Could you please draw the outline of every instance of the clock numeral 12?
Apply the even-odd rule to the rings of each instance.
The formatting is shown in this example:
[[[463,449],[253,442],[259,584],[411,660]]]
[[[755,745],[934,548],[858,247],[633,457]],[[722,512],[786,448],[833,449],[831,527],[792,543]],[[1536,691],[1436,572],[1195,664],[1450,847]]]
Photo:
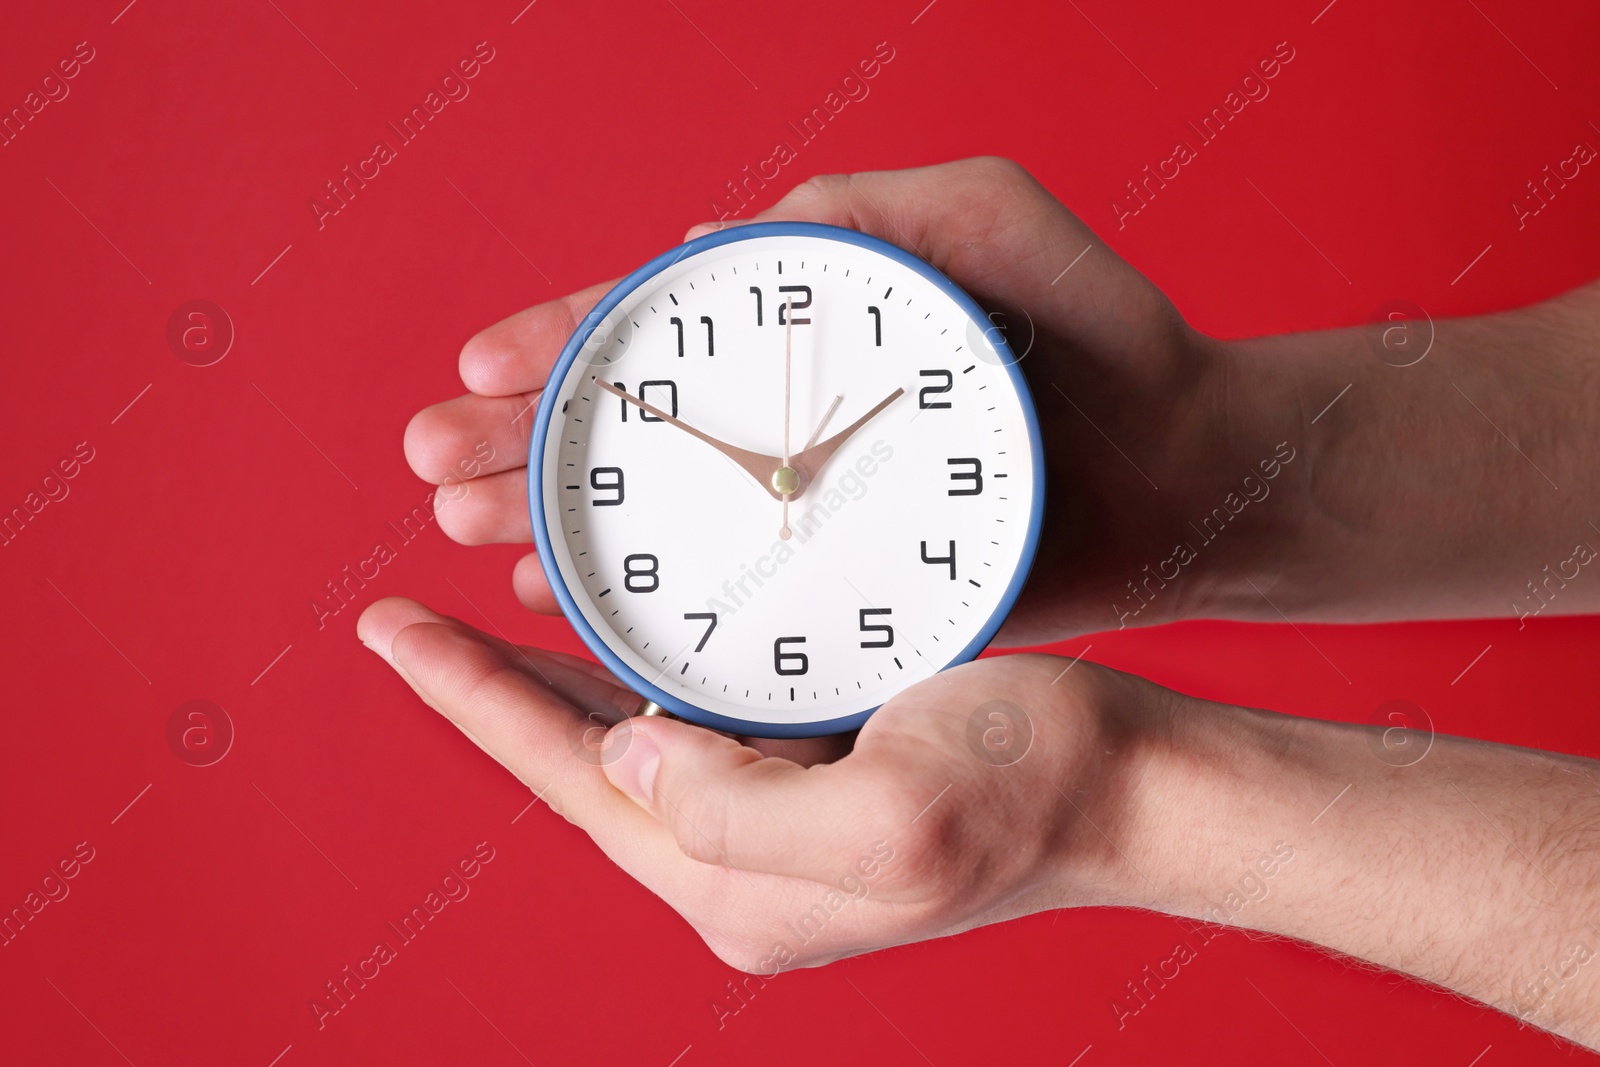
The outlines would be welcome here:
[[[670,323],[676,327],[677,335],[677,356],[682,359],[685,355],[684,322],[679,317],[674,316],[669,319]],[[705,325],[707,334],[707,355],[714,358],[714,327],[713,320],[708,316],[701,316],[699,321]]]
[[[922,540],[920,548],[920,558],[923,563],[935,565],[948,564],[950,581],[956,580],[956,543],[952,540],[948,542],[949,555],[944,557],[929,557],[928,552],[928,542]]]
[[[803,636],[778,637],[774,643],[774,664],[776,673],[783,676],[805,675],[809,668],[809,660],[805,652],[787,652],[783,650],[786,643],[803,644],[807,641]]]
[[[788,298],[779,306],[778,325],[785,325],[789,307],[796,311],[811,307],[813,294],[811,288],[805,285],[784,285],[778,287],[779,295],[804,293],[803,299]],[[763,326],[763,305],[761,288],[752,285],[748,290],[755,298],[756,326]],[[806,325],[812,323],[809,317],[793,316],[792,325]]]

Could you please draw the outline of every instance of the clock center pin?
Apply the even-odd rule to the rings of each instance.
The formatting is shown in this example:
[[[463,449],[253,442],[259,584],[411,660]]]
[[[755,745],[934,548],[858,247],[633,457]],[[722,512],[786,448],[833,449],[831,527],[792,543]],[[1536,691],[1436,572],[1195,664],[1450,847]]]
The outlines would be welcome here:
[[[782,496],[789,496],[794,494],[799,486],[799,473],[791,467],[786,465],[776,470],[772,476],[771,483],[774,490]]]

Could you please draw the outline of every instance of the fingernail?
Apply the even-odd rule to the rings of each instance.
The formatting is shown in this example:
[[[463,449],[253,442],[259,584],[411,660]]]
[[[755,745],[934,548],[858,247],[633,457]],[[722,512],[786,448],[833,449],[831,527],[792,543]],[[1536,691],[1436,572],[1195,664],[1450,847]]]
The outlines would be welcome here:
[[[647,734],[634,731],[629,723],[618,726],[613,733],[612,744],[622,746],[624,752],[620,758],[605,767],[615,787],[648,806],[653,800],[653,787],[660,766],[661,756],[658,746]]]

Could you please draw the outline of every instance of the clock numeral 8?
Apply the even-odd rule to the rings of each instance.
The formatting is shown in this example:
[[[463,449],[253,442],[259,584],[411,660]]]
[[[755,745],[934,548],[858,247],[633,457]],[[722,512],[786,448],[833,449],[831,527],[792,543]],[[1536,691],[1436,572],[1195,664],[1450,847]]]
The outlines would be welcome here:
[[[652,554],[632,554],[624,557],[624,588],[630,592],[639,593],[655,592],[659,587],[659,558]],[[640,563],[648,565],[636,567]]]
[[[808,639],[798,636],[776,638],[774,645],[774,664],[776,673],[783,676],[805,675],[809,668],[809,658],[804,652],[784,652],[785,643],[803,644]]]

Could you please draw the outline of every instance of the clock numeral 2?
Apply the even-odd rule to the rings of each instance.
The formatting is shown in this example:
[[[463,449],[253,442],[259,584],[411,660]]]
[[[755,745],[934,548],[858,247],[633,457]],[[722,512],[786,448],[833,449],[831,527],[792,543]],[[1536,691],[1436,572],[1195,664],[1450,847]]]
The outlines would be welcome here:
[[[953,385],[953,374],[950,370],[938,369],[926,369],[918,371],[921,377],[943,378],[943,385],[921,387],[918,394],[918,405],[920,409],[948,409],[952,407],[950,401],[929,401],[928,396],[951,392]]]
[[[624,588],[630,592],[639,593],[649,593],[659,589],[659,558],[652,554],[630,554],[624,558]],[[642,563],[648,565],[641,567],[636,566]]]
[[[784,676],[805,675],[809,668],[809,659],[804,652],[786,652],[783,647],[787,643],[804,644],[806,640],[805,636],[778,637],[774,643],[774,664],[776,673]]]
[[[645,391],[650,387],[663,387],[667,389],[669,402],[667,408],[669,415],[676,418],[679,410],[678,389],[674,380],[649,380],[640,382],[638,396],[641,401],[651,402]],[[618,401],[621,406],[621,421],[625,423],[629,420],[629,409],[634,406],[627,400],[619,397]],[[660,423],[662,419],[640,409],[638,416],[641,422]],[[626,392],[625,383],[617,382],[616,387]],[[658,408],[663,405],[655,404]]]
[[[693,650],[696,654],[704,648],[712,633],[716,629],[718,622],[718,614],[709,612],[702,613],[685,613],[682,617],[686,620],[709,620],[709,624]]]
[[[859,628],[862,633],[879,633],[883,635],[881,639],[872,641],[864,640],[859,643],[861,648],[883,648],[892,647],[894,643],[894,630],[888,623],[869,624],[868,619],[873,616],[886,616],[892,614],[892,609],[884,608],[861,608],[859,612]]]
[[[591,470],[589,477],[590,487],[595,490],[605,492],[615,491],[615,499],[591,499],[592,506],[614,506],[621,505],[625,499],[624,472],[620,467],[598,467]],[[602,482],[601,475],[611,476]]]
[[[946,460],[949,466],[970,465],[972,469],[968,471],[951,471],[950,476],[951,482],[970,481],[974,484],[969,488],[961,489],[948,489],[947,496],[974,496],[982,494],[983,482],[981,461],[976,458],[951,458]]]
[[[945,557],[929,557],[928,552],[928,542],[922,540],[920,548],[920,556],[922,563],[937,565],[948,564],[950,580],[954,581],[957,575],[956,566],[956,543],[952,540],[948,542],[949,555]]]
[[[674,316],[669,319],[670,323],[676,327],[677,335],[677,356],[682,359],[685,355],[684,322],[679,317]],[[714,329],[713,320],[708,316],[701,316],[699,321],[706,326],[707,338],[707,355],[714,358]]]
[[[785,325],[789,306],[796,311],[802,310],[811,306],[813,296],[811,288],[805,285],[785,285],[777,287],[779,294],[804,294],[802,299],[788,298],[779,306],[778,325]],[[755,298],[756,326],[763,326],[762,301],[762,292],[758,286],[750,286],[749,291]],[[806,325],[812,323],[809,317],[793,316],[792,325]]]

